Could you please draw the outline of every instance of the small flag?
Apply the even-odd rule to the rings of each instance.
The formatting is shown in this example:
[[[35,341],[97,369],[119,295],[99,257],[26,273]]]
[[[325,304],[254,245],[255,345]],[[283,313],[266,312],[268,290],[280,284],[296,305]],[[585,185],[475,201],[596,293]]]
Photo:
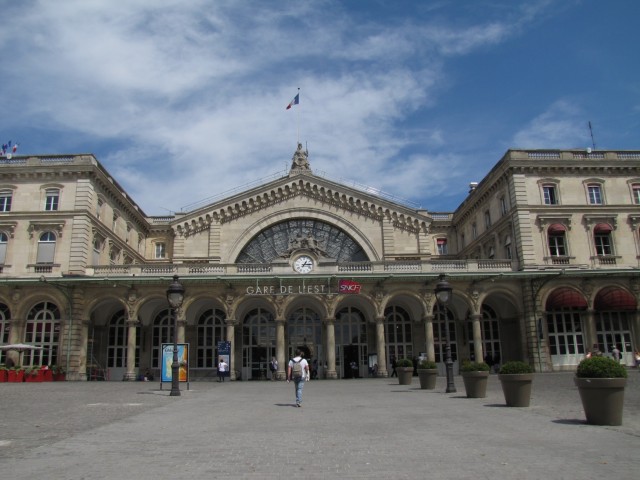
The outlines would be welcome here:
[[[347,280],[339,280],[339,293],[346,294],[359,294],[361,290],[361,286],[358,282]]]
[[[15,143],[12,148],[12,152],[14,153],[16,152],[19,145],[18,143]]]
[[[299,92],[287,106],[286,108],[287,110],[291,108],[294,104],[295,105],[299,104]]]

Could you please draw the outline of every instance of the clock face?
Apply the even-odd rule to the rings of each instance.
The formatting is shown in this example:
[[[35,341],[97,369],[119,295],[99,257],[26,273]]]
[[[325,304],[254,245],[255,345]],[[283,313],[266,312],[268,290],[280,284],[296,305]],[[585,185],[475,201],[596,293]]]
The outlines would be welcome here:
[[[314,267],[314,260],[310,257],[306,255],[302,255],[297,258],[294,262],[293,266],[295,270],[299,273],[308,273],[312,271]]]

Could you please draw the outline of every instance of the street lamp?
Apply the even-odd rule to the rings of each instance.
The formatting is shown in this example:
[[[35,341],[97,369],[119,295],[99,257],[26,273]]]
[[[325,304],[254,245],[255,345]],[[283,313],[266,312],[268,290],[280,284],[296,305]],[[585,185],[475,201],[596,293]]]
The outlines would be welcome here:
[[[177,309],[180,308],[183,302],[185,290],[183,286],[178,280],[178,275],[174,275],[173,280],[166,292],[168,302],[170,306],[170,314],[172,313],[174,317],[174,331],[173,354],[173,358],[171,370],[172,372],[172,384],[170,396],[180,396],[179,379],[178,341],[178,332]]]
[[[446,393],[453,393],[457,391],[454,383],[453,374],[453,363],[451,355],[451,346],[449,326],[447,311],[447,304],[450,300],[452,295],[452,287],[445,279],[445,275],[440,275],[438,283],[435,288],[435,294],[439,303],[442,304],[444,316],[446,342],[445,353],[445,362],[447,381]]]

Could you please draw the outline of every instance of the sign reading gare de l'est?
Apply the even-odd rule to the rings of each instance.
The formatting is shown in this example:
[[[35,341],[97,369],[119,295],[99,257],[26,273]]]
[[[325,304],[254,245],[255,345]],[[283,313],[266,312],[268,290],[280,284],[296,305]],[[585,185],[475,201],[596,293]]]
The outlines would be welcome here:
[[[246,295],[287,295],[310,294],[322,295],[339,293],[344,294],[359,294],[362,286],[357,282],[349,280],[340,280],[337,291],[328,285],[322,284],[277,285],[262,285],[248,286],[246,289]]]

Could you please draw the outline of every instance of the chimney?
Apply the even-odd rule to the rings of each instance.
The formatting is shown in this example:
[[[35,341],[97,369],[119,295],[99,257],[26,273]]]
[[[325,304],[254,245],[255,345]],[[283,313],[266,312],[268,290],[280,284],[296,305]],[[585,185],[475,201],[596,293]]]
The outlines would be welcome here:
[[[478,186],[478,182],[470,182],[469,185],[469,193],[473,192],[477,187]]]

